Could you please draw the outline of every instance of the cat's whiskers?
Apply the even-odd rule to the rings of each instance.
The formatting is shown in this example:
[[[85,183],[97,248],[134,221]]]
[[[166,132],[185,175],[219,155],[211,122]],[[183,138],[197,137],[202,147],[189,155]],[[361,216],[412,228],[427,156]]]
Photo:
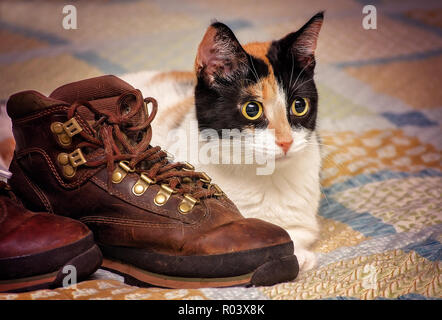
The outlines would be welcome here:
[[[290,51],[291,55],[291,70],[289,82],[289,87],[291,87],[293,73],[294,71],[294,56],[292,51]],[[289,93],[287,89],[286,95],[290,94]]]
[[[330,203],[326,194],[324,190],[324,188],[321,182],[319,182],[319,186],[321,194],[323,194],[327,202],[327,206],[331,205],[330,204]]]
[[[253,60],[254,59],[250,59],[251,64],[256,78],[257,80],[258,83],[259,81],[258,73],[254,65]]]
[[[301,87],[307,83],[311,81],[314,81],[314,79],[309,79],[303,82],[299,85],[293,90],[291,95],[290,96],[289,101],[292,97],[294,93],[295,95],[296,90],[297,90]]]
[[[312,64],[314,60],[311,60],[307,65],[302,68],[295,81],[293,85],[291,85],[291,80],[289,83],[290,88],[292,88],[296,86],[298,80],[307,67],[311,65]],[[293,54],[292,55],[293,57]]]
[[[333,151],[338,149],[338,147],[337,146],[323,143],[309,141],[309,142],[306,143],[309,145],[314,145],[327,148],[335,148],[331,150],[333,150]]]
[[[246,160],[253,160],[256,155],[256,153],[260,153],[264,156],[271,157],[277,155],[279,150],[277,146],[271,148],[268,144],[262,143],[256,143],[248,141],[248,143],[244,143],[244,141],[236,139],[236,140],[225,139],[221,139],[219,146],[221,147],[221,152],[229,151],[231,155],[235,151],[235,147],[238,147],[239,143],[241,148],[241,156]]]
[[[250,68],[249,64],[245,62],[241,61],[239,63],[244,66],[249,70],[251,71],[256,80],[256,82],[259,82],[259,78],[257,72],[256,74],[256,70],[253,65],[253,61],[252,64],[252,65],[255,70],[252,70],[252,68]],[[252,61],[251,58],[250,61]]]

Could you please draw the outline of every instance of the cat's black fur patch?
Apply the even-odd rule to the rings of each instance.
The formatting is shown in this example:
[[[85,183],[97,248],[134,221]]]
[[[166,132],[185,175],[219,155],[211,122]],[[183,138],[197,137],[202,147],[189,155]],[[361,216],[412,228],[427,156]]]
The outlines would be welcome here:
[[[250,121],[244,118],[237,106],[259,97],[247,96],[245,88],[250,85],[256,83],[260,78],[268,76],[269,72],[268,67],[264,61],[248,54],[242,48],[231,30],[224,24],[217,22],[211,25],[216,28],[218,32],[217,37],[222,39],[225,37],[231,37],[231,41],[238,44],[241,51],[236,53],[239,55],[246,55],[247,59],[247,64],[242,64],[240,68],[230,78],[223,78],[216,74],[214,84],[211,85],[207,83],[201,73],[198,77],[195,93],[196,114],[200,130],[209,128],[217,130],[220,135],[222,129],[242,129],[246,126],[251,125]],[[265,120],[263,121],[255,121],[253,126],[264,128],[268,125]]]

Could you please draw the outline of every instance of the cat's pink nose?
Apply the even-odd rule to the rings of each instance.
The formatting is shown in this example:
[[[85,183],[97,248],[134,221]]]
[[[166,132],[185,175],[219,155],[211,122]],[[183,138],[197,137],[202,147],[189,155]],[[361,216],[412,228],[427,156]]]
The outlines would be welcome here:
[[[293,139],[289,139],[291,140],[283,141],[276,141],[276,144],[283,150],[284,154],[286,154],[290,148],[293,142]]]

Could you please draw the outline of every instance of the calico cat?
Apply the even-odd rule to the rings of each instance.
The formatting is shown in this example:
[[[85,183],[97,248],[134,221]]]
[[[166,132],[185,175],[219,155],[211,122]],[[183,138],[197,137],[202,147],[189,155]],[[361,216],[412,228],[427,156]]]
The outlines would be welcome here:
[[[153,143],[171,151],[184,152],[184,156],[178,156],[179,160],[188,160],[213,178],[246,217],[260,218],[284,227],[294,241],[296,254],[302,271],[315,266],[315,255],[307,249],[316,240],[318,232],[317,212],[320,198],[320,185],[319,176],[321,161],[319,137],[316,128],[318,108],[318,96],[314,81],[315,53],[318,35],[324,18],[321,11],[311,18],[303,27],[277,41],[262,43],[252,43],[242,46],[229,28],[220,22],[213,23],[207,30],[199,46],[195,62],[195,73],[185,72],[170,72],[164,73],[152,72],[127,75],[125,80],[142,89],[143,95],[156,97],[159,104],[159,113],[153,124],[154,139]],[[222,129],[236,129],[246,136],[272,138],[264,145],[247,143],[242,151],[245,157],[257,149],[269,159],[274,158],[274,169],[271,174],[257,175],[256,164],[202,164],[195,155],[198,151],[189,147],[189,139],[182,141],[182,136],[190,137],[195,130],[202,132],[208,129],[217,132],[222,144],[230,143],[233,138],[222,139]],[[172,131],[178,132],[179,143],[170,135]]]

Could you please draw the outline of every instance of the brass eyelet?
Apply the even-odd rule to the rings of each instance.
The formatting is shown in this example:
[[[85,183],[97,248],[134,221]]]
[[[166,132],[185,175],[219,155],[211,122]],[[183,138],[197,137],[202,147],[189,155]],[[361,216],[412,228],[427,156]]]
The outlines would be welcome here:
[[[78,148],[68,155],[71,165],[75,168],[86,163],[87,162],[80,148]]]
[[[73,178],[71,177],[75,176],[76,170],[77,167],[86,163],[87,161],[84,156],[80,148],[78,148],[69,154],[65,153],[60,153],[57,157],[57,161],[62,167],[62,171],[64,176],[68,178]]]
[[[115,184],[117,184],[121,182],[126,176],[128,172],[134,172],[134,169],[131,169],[128,164],[129,164],[129,162],[125,160],[119,162],[117,167],[114,170],[112,174],[112,182]]]
[[[58,163],[61,165],[65,165],[69,164],[69,155],[66,153],[60,153],[57,158]]]
[[[50,127],[51,131],[56,135],[58,140],[61,145],[66,147],[71,145],[73,136],[79,133],[83,130],[82,128],[78,123],[75,118],[71,118],[71,119],[65,122],[66,123],[57,122],[53,122]]]
[[[63,124],[63,128],[66,133],[69,137],[73,137],[75,135],[79,133],[83,130],[74,117],[64,123]]]
[[[199,180],[205,183],[209,183],[208,184],[210,183],[212,179],[204,172],[201,172],[201,175],[204,177],[199,179]]]
[[[75,177],[76,169],[70,165],[66,165],[64,166],[63,167],[63,172],[64,176],[68,178],[72,178],[74,175]]]
[[[175,156],[167,151],[165,150],[161,150],[166,153],[166,157],[168,161],[173,161],[175,158]]]
[[[183,170],[188,171],[194,171],[195,169],[195,167],[191,164],[189,162],[185,161],[184,163],[185,167],[184,166]]]
[[[63,123],[59,122],[55,122],[51,124],[50,128],[52,132],[56,135],[58,140],[61,145],[66,147],[71,145],[72,141],[71,137],[64,131]]]
[[[181,203],[179,204],[178,209],[180,213],[185,214],[189,213],[193,208],[199,201],[191,196],[192,195],[185,194],[183,199]]]
[[[162,206],[163,205],[168,201],[172,194],[176,192],[171,188],[168,185],[162,184],[159,191],[158,192],[154,199],[154,203],[158,206]]]
[[[135,196],[139,196],[143,195],[150,185],[155,183],[155,180],[150,179],[148,176],[143,173],[142,173],[137,181],[132,188],[132,191]]]
[[[119,162],[119,166],[125,170],[126,172],[130,172],[131,173],[135,171],[134,169],[130,168],[129,163],[129,161],[125,160]]]
[[[215,188],[215,189],[217,192],[213,195],[218,196],[223,196],[224,194],[224,193],[220,187],[216,184],[211,184],[210,186]]]
[[[50,127],[52,132],[56,134],[60,134],[63,133],[64,129],[63,127],[63,123],[59,122],[53,122]]]

